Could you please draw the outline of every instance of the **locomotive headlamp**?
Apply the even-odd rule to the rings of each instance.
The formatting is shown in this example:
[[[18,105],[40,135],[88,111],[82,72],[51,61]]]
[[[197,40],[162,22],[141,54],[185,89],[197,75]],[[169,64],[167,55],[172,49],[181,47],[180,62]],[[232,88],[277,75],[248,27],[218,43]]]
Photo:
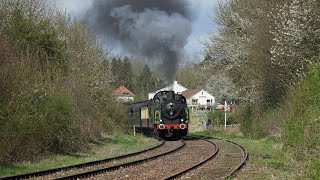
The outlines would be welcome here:
[[[165,129],[165,125],[162,124],[158,127],[162,130]]]
[[[181,122],[184,122],[184,119],[181,119]]]
[[[163,123],[162,119],[160,119],[160,123]]]

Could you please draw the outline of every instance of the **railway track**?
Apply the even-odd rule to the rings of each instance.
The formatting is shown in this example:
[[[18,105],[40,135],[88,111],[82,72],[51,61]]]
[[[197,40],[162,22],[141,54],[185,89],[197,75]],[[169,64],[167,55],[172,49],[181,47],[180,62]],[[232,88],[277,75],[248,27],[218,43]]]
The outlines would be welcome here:
[[[214,160],[210,161],[196,170],[186,174],[179,179],[227,179],[231,177],[244,166],[248,158],[248,153],[246,149],[238,143],[228,140],[224,140],[220,138],[215,138],[200,136],[195,136],[200,138],[204,138],[211,141],[215,143],[219,146],[219,154]]]
[[[39,177],[41,178],[41,177],[64,171],[67,171],[72,169],[76,169],[88,167],[97,165],[102,164],[108,162],[117,161],[122,159],[127,158],[151,151],[161,147],[165,144],[165,141],[161,141],[161,143],[155,146],[138,151],[122,155],[110,158],[94,161],[67,166],[60,167],[37,172],[21,174],[17,175],[8,176],[4,177],[0,177],[0,180],[12,180],[27,179]]]
[[[231,143],[237,146],[241,149],[243,156],[242,160],[241,161],[229,174],[224,177],[224,179],[226,179],[232,176],[233,175],[243,167],[248,159],[249,155],[248,157],[248,153],[246,149],[241,145],[232,141],[227,140],[227,142]]]
[[[148,157],[130,162],[125,163],[114,166],[98,169],[93,170],[91,171],[83,172],[76,174],[60,178],[56,178],[56,180],[75,179],[80,179],[89,178],[103,173],[105,174],[108,172],[114,171],[131,167],[153,160],[162,156],[168,155],[173,153],[183,148],[186,144],[183,140],[179,140],[181,141],[177,141],[181,144],[176,147],[167,151]]]
[[[210,141],[206,140],[203,141],[206,141],[212,145],[213,149],[212,154],[210,156],[199,162],[190,167],[183,170],[170,176],[164,179],[167,180],[175,179],[185,174],[190,171],[195,169],[209,161],[216,157],[218,154],[219,150],[218,146],[214,143]]]
[[[104,173],[96,176],[86,178],[88,179],[173,179],[177,178],[183,174],[187,172],[200,166],[211,159],[215,157],[218,152],[218,148],[214,143],[204,140],[197,138],[189,138],[185,140],[185,146],[181,149],[173,153],[162,156],[150,161],[126,168],[122,168],[115,171]]]
[[[120,156],[99,161],[91,162],[72,166],[64,167],[33,173],[14,176],[4,177],[0,179],[26,179],[30,178],[35,179],[117,179],[121,178],[134,179],[218,179],[226,179],[232,176],[236,172],[243,167],[248,157],[248,152],[244,147],[234,142],[217,138],[190,136],[183,140],[177,141],[162,141],[161,144],[145,150]]]

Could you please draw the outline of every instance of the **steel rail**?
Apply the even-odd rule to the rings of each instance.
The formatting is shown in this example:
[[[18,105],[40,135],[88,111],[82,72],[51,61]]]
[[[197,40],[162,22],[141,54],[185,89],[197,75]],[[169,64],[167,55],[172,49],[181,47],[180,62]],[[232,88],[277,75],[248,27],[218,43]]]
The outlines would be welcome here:
[[[238,166],[234,169],[229,174],[224,177],[224,179],[226,179],[232,176],[233,175],[243,167],[248,159],[249,155],[248,156],[248,151],[241,145],[235,142],[229,140],[225,140],[228,142],[233,144],[237,146],[242,150],[243,156],[242,160],[241,161]]]
[[[131,162],[113,166],[99,169],[91,171],[89,171],[72,175],[59,178],[55,179],[56,180],[75,180],[81,178],[86,178],[94,176],[100,174],[108,172],[117,170],[121,168],[125,168],[140,164],[144,163],[162,156],[170,154],[175,152],[185,147],[185,142],[182,140],[179,141],[183,143],[180,146],[172,150],[159,154],[149,157]]]
[[[35,172],[22,174],[9,176],[4,177],[0,177],[0,180],[11,180],[28,179],[30,178],[43,176],[53,174],[59,172],[69,170],[71,169],[82,168],[97,165],[104,163],[122,159],[125,158],[137,155],[148,151],[153,150],[162,146],[166,143],[162,139],[161,143],[152,147],[144,149],[140,151],[130,153],[118,156],[100,160],[83,163],[75,164],[76,165],[64,166],[60,167],[46,170]]]
[[[199,139],[207,142],[211,144],[214,148],[214,150],[210,156],[204,160],[194,165],[193,166],[186,169],[177,173],[166,178],[164,179],[167,180],[175,179],[189,172],[190,171],[195,169],[199,167],[207,162],[211,160],[217,156],[219,152],[219,147],[214,143],[208,140],[204,139]],[[194,138],[196,137],[191,137]]]
[[[226,175],[223,179],[227,179],[229,178],[242,168],[245,166],[247,159],[248,161],[249,155],[249,154],[247,150],[241,145],[233,141],[229,140],[225,140],[225,141],[233,144],[239,147],[241,150],[243,154],[243,157],[241,161],[237,166],[237,167],[233,169],[230,173]],[[199,136],[192,136],[190,137],[195,137],[209,139],[214,139],[223,141],[225,139],[215,137]]]

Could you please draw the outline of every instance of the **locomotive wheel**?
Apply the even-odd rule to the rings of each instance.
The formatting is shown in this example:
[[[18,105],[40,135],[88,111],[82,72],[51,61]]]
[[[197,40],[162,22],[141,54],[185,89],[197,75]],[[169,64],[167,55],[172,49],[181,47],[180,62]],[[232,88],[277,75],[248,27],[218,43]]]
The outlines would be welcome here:
[[[174,99],[170,99],[166,101],[162,104],[162,105],[161,109],[162,113],[166,118],[170,119],[174,119],[178,117],[181,113],[183,108],[183,105],[178,101]]]

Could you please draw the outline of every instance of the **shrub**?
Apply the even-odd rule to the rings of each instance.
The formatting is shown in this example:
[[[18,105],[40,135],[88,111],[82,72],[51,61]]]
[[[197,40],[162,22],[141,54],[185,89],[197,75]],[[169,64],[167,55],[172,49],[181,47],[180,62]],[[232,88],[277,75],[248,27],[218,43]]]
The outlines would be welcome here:
[[[15,162],[40,158],[45,155],[55,153],[70,153],[78,151],[85,147],[89,142],[105,136],[105,134],[112,134],[117,131],[126,131],[128,124],[128,116],[119,104],[114,102],[110,82],[112,75],[108,66],[107,59],[94,34],[92,34],[84,21],[70,22],[67,16],[49,11],[42,0],[2,0],[0,6],[0,21],[0,72],[0,165],[14,164]]]
[[[215,125],[220,125],[225,123],[224,121],[225,117],[224,112],[223,112],[219,110],[214,110],[216,111],[210,111],[207,116],[208,116],[208,118],[209,122],[210,122]],[[227,112],[227,125],[234,124],[240,123],[239,122],[237,118],[234,113]]]
[[[293,115],[286,120],[284,126],[284,140],[286,145],[294,149],[297,156],[295,156],[301,158],[316,155],[319,159],[320,155],[318,147],[320,146],[320,114],[319,110],[320,102],[320,66],[318,66],[311,71],[303,82],[301,82],[297,89],[292,92],[290,103],[293,110]],[[304,152],[306,153],[301,154],[300,151]]]

